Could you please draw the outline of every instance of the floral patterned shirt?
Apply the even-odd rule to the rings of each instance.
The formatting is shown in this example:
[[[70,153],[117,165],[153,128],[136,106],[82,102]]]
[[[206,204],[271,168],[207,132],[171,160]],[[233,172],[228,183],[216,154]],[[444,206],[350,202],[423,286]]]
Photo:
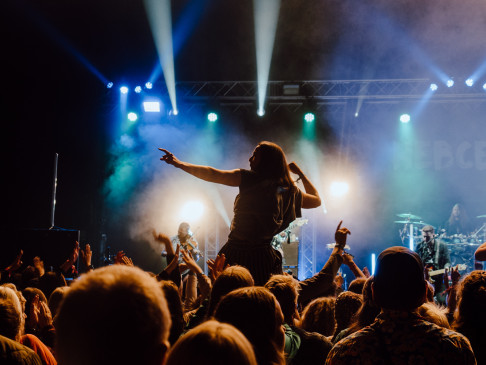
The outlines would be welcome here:
[[[451,364],[458,365],[477,364],[468,339],[464,336],[454,331],[440,327],[424,320],[415,312],[409,312],[384,310],[377,317],[374,323],[351,335],[338,342],[332,349],[327,358],[326,365],[344,364],[348,365],[357,364],[363,365],[367,364],[420,365],[438,365]]]

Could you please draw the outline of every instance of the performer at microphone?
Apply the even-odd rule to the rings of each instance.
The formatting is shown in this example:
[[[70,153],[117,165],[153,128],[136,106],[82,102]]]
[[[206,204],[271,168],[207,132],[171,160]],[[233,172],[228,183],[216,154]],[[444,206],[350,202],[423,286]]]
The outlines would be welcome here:
[[[417,252],[422,260],[425,267],[433,270],[448,269],[451,265],[449,250],[447,245],[435,236],[435,232],[434,227],[427,225],[422,228],[423,240],[417,244],[415,251]],[[445,291],[445,286],[443,278],[443,274],[439,274],[430,278],[433,283],[435,290],[435,300],[440,304],[445,304],[445,294],[441,294]]]
[[[195,261],[198,261],[200,253],[198,249],[198,243],[190,229],[190,225],[186,222],[182,222],[179,226],[177,235],[171,237],[172,245],[175,251],[177,244],[180,244],[181,249],[191,252]]]

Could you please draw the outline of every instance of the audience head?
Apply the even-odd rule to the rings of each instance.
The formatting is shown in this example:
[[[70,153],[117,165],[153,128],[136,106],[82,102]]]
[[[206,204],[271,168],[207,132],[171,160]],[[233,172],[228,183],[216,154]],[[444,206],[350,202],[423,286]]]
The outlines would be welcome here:
[[[171,326],[170,330],[169,341],[171,345],[175,343],[182,333],[184,329],[183,307],[181,299],[179,292],[179,288],[171,281],[160,281],[159,284],[164,293],[168,306],[171,318]]]
[[[380,253],[377,259],[377,263],[373,283],[373,298],[375,302],[380,308],[396,310],[412,310],[418,307],[425,302],[426,289],[427,285],[425,281],[423,264],[418,254],[405,247],[399,246],[395,246],[387,249]]]
[[[67,283],[63,274],[51,271],[47,271],[39,280],[38,286],[43,292],[48,299],[53,292],[57,287],[67,286]]]
[[[51,312],[53,319],[57,313],[62,300],[69,289],[68,285],[56,288],[49,297],[48,301],[48,305]]]
[[[358,294],[362,294],[363,288],[367,278],[364,278],[360,277],[358,278],[357,278],[352,281],[351,282],[348,287],[348,291],[354,292],[354,293]]]
[[[373,300],[372,289],[372,285],[374,277],[370,276],[366,281],[363,287],[362,296],[362,303],[360,307],[354,317],[353,320],[352,330],[353,332],[358,330],[373,323],[376,317],[380,312],[380,310],[377,306]]]
[[[273,294],[263,287],[247,287],[232,291],[221,299],[217,307],[214,315],[215,319],[221,322],[229,323],[239,329],[253,345],[256,357],[259,365],[276,364],[284,364],[283,350],[284,344],[283,315],[278,302]]]
[[[285,323],[292,325],[294,316],[296,314],[299,285],[298,281],[289,275],[273,275],[267,282],[264,287],[268,289],[276,298],[280,305],[284,318]]]
[[[459,286],[457,294],[458,301],[455,316],[455,323],[454,327],[460,330],[461,333],[470,332],[474,328],[484,327],[486,324],[486,315],[485,311],[486,305],[486,271],[480,270],[476,270],[471,272],[462,279]]]
[[[17,295],[13,289],[5,286],[0,286],[0,334],[13,340],[18,341],[23,333],[24,321],[24,317],[21,304]]]
[[[352,317],[356,314],[362,303],[362,295],[354,293],[349,291],[345,291],[338,295],[335,305],[335,314],[336,324],[335,335],[339,334],[339,332],[346,328],[348,328],[351,322]]]
[[[324,297],[315,299],[304,308],[302,315],[301,327],[305,330],[311,332],[317,332],[325,336],[331,336],[334,334],[336,325],[335,314],[335,308],[336,298],[332,297]]]
[[[266,141],[261,141],[256,147],[252,157],[250,159],[250,165],[251,169],[261,175],[274,180],[282,180],[287,183],[292,183],[285,154],[281,147],[274,143]]]
[[[228,364],[237,365],[257,365],[257,363],[252,345],[242,333],[232,325],[213,320],[209,320],[191,330],[181,337],[170,351],[167,360],[166,365],[192,364],[203,365],[224,365]]]
[[[213,285],[211,292],[210,300],[208,306],[207,317],[210,318],[213,314],[218,303],[221,298],[233,290],[254,285],[254,280],[249,270],[242,266],[235,265],[227,268],[218,276]]]
[[[169,346],[168,338],[171,321],[166,301],[157,281],[147,273],[138,268],[121,265],[112,265],[95,270],[83,275],[72,284],[62,303],[55,321],[56,331],[56,352],[59,363],[67,365],[97,364],[142,364],[159,365],[163,363],[166,351]]]

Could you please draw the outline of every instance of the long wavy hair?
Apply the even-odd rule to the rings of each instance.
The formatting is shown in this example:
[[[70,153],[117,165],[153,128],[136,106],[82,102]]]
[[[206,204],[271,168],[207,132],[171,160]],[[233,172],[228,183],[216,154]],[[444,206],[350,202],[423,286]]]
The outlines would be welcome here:
[[[352,323],[350,326],[349,334],[353,333],[373,323],[376,317],[380,313],[380,309],[373,300],[371,287],[373,282],[373,275],[366,280],[362,292],[362,297],[363,301],[360,308],[358,309],[357,313],[353,316]]]
[[[262,287],[248,287],[239,289],[233,291],[223,297],[217,307],[214,316],[216,320],[233,325],[243,333],[253,346],[257,360],[259,365],[284,365],[285,361],[283,349],[284,341],[282,329],[283,320],[283,316],[278,302],[274,295],[267,289]]]
[[[260,154],[260,163],[255,167],[255,171],[262,176],[277,181],[282,185],[292,189],[295,188],[294,182],[292,181],[285,154],[281,147],[274,143],[266,141],[261,141],[256,148]]]
[[[480,339],[486,337],[486,271],[481,270],[477,270],[470,273],[462,279],[457,294],[458,301],[456,311],[454,315],[454,322],[453,329],[465,335],[469,339],[474,350],[481,346]]]
[[[454,208],[456,207],[458,208],[460,212],[459,217],[459,223],[462,228],[466,228],[468,224],[469,220],[469,218],[464,208],[461,204],[457,203],[458,204],[455,204],[448,220],[448,224],[452,226],[455,222],[455,219],[453,213]]]

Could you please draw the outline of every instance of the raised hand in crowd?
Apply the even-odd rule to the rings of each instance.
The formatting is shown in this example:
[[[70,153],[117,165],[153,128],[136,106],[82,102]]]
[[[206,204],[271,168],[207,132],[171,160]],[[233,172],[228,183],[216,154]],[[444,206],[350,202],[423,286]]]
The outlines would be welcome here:
[[[73,270],[74,268],[74,264],[78,259],[79,255],[80,245],[78,241],[76,241],[75,245],[68,259],[60,266],[61,270],[65,273],[67,273]]]
[[[449,270],[445,267],[444,280],[445,288],[445,292],[447,295],[447,305],[449,309],[449,313],[452,315],[454,313],[457,303],[457,299],[456,295],[457,289],[457,285],[459,282],[461,275],[457,264],[456,267],[452,267],[450,271],[451,285],[449,285]]]
[[[177,267],[178,270],[179,264],[179,258],[180,250],[180,246],[181,245],[177,244],[175,254],[174,252],[174,256],[170,262],[164,270],[167,274],[171,274]]]
[[[152,233],[155,240],[160,243],[164,245],[168,256],[174,255],[174,251],[170,237],[163,233],[158,233],[154,230],[152,230]]]
[[[114,263],[117,264],[129,266],[134,266],[132,259],[126,256],[126,254],[122,251],[118,251],[114,259]]]
[[[192,272],[197,275],[198,274],[203,273],[203,271],[193,258],[193,257],[190,251],[182,249],[181,251],[182,255],[182,258],[188,269]]]
[[[344,250],[345,246],[346,246],[347,236],[351,235],[351,231],[347,228],[345,227],[341,228],[342,223],[343,221],[341,220],[337,227],[335,234],[335,238],[336,246],[340,249]]]
[[[368,278],[372,275],[371,274],[368,268],[366,267],[364,267],[362,271],[366,278]]]
[[[94,268],[92,265],[92,252],[89,244],[86,244],[85,246],[85,250],[80,249],[80,256],[84,266],[87,271],[90,271],[94,269]]]
[[[356,278],[361,278],[359,277],[365,278],[366,276],[356,264],[353,259],[353,255],[350,254],[346,252],[343,252],[343,264],[347,265]]]
[[[36,295],[33,300],[29,309],[29,324],[28,322],[29,327],[41,331],[44,327],[52,326],[53,322],[52,316],[50,310],[46,302],[41,301],[39,295]]]
[[[229,267],[229,264],[225,265],[226,261],[226,258],[224,254],[220,255],[216,255],[218,256],[213,260],[211,259],[207,260],[207,264],[209,269],[209,276],[212,282],[214,283],[218,276],[223,272],[225,268]]]
[[[23,255],[23,250],[20,250],[19,254],[16,257],[12,263],[3,270],[4,271],[10,273],[12,273],[19,269],[23,263],[21,259]]]
[[[41,257],[36,256],[33,260],[33,264],[34,268],[38,275],[38,277],[42,277],[45,273],[44,262],[39,258]]]

